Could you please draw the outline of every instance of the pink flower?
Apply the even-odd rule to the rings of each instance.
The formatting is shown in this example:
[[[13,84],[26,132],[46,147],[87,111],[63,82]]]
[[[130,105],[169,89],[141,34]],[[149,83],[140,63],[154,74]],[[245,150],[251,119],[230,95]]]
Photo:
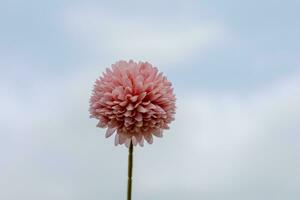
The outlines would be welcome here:
[[[120,61],[112,65],[112,69],[106,69],[106,71],[95,83],[92,95],[90,99],[90,116],[99,120],[98,127],[107,128],[105,137],[109,137],[116,132],[115,137],[115,145],[122,144],[129,146],[131,139],[133,144],[143,146],[144,139],[151,145],[153,141],[153,136],[162,137],[163,129],[169,129],[168,124],[174,120],[175,108],[175,94],[174,96],[172,85],[162,73],[158,73],[158,69],[147,62],[135,62],[131,60],[129,62],[125,61]]]

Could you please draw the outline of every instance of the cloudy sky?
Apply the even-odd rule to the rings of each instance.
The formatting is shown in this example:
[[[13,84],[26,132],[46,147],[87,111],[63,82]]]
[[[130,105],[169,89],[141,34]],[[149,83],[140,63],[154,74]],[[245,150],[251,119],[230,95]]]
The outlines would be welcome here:
[[[130,59],[148,61],[158,67],[173,83],[178,101],[176,119],[162,139],[155,139],[153,145],[135,148],[134,167],[133,199],[153,200],[182,199],[196,200],[200,199],[213,200],[296,200],[300,198],[300,48],[299,1],[286,0],[242,1],[233,0],[199,1],[194,0],[152,1],[78,1],[60,0],[44,1],[0,0],[0,149],[0,199],[11,200],[71,200],[126,199],[127,149],[122,146],[114,147],[112,138],[104,139],[105,130],[96,128],[97,121],[89,118],[88,103],[94,81],[106,67],[120,59]]]

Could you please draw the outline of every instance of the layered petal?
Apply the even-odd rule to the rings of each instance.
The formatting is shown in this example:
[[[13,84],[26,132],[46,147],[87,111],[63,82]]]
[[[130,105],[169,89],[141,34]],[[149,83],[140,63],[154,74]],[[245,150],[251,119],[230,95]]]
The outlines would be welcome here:
[[[151,145],[153,141],[153,134],[157,137],[162,137],[163,129],[168,129],[170,123],[174,120],[174,116],[176,108],[175,103],[176,99],[173,90],[172,85],[163,74],[158,72],[157,68],[146,62],[135,62],[131,60],[129,61],[120,61],[112,65],[111,69],[108,68],[95,82],[93,93],[90,99],[90,117],[95,118],[99,121],[97,126],[103,128],[107,128],[105,136],[109,137],[115,133],[115,145],[125,144],[127,147],[131,140],[135,145],[143,146],[145,140]]]

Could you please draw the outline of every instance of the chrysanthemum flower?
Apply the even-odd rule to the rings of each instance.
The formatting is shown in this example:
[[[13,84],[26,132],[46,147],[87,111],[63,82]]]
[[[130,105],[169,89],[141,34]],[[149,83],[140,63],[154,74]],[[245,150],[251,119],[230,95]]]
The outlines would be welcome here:
[[[107,128],[106,137],[109,137],[115,133],[115,145],[122,144],[129,146],[131,140],[134,145],[143,146],[144,139],[151,145],[153,141],[153,136],[162,137],[163,129],[169,129],[168,124],[174,120],[175,108],[175,94],[174,96],[172,85],[163,74],[158,72],[158,69],[147,62],[135,62],[131,60],[128,62],[124,61],[120,61],[112,65],[112,69],[106,69],[106,71],[95,83],[92,95],[90,99],[90,116],[99,120],[98,127]]]

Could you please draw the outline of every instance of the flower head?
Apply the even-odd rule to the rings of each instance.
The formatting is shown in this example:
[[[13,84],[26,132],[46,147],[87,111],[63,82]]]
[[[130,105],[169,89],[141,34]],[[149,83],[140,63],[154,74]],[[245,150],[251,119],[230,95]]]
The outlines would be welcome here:
[[[163,74],[158,72],[158,69],[147,62],[135,62],[131,60],[129,62],[125,61],[120,61],[112,65],[112,69],[107,69],[100,78],[96,80],[90,102],[90,116],[99,120],[98,127],[107,128],[106,137],[109,137],[115,133],[115,145],[122,144],[129,145],[131,140],[135,145],[143,146],[144,139],[151,145],[153,141],[153,136],[162,137],[163,129],[169,129],[168,124],[174,120],[175,108],[175,94],[174,96],[172,85]]]

